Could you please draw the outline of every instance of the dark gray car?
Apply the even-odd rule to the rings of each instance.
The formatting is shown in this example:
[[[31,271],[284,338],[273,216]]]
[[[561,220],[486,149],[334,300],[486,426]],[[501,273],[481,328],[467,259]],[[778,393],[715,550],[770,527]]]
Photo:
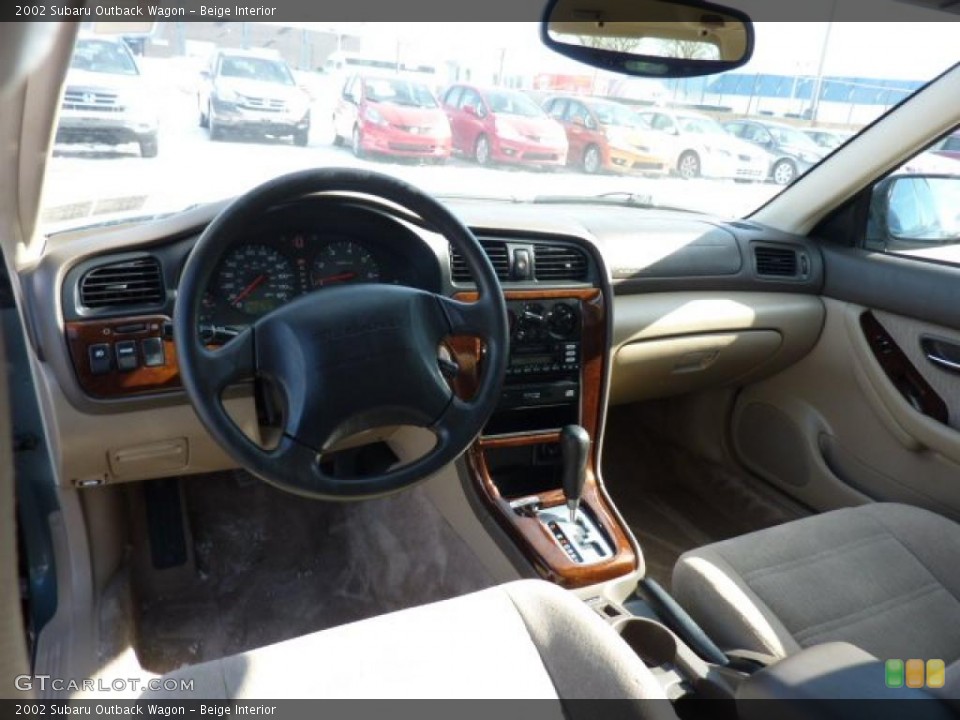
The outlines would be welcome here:
[[[745,119],[724,123],[723,127],[729,133],[764,149],[774,158],[771,164],[770,179],[778,185],[785,186],[790,184],[797,178],[822,160],[826,153],[811,139],[797,128],[781,123]]]

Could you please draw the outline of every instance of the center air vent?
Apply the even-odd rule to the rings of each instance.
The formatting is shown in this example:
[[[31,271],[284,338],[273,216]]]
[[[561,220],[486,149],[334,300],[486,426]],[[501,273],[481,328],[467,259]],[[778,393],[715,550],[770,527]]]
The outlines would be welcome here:
[[[798,256],[796,251],[791,249],[765,246],[759,246],[754,248],[756,272],[758,276],[779,277],[798,277]]]
[[[587,258],[583,252],[573,247],[553,245],[534,245],[534,271],[537,281],[577,281],[586,279],[587,271]]]
[[[499,280],[504,281],[508,280],[510,275],[509,256],[507,246],[504,242],[481,240],[480,243],[492,263]],[[450,253],[452,278],[454,282],[472,282],[473,278],[465,260],[457,250],[451,247]]]
[[[90,309],[121,307],[140,305],[156,305],[162,303],[165,298],[165,290],[159,261],[153,257],[145,257],[133,260],[102,265],[89,270],[80,280],[79,296],[81,305]]]

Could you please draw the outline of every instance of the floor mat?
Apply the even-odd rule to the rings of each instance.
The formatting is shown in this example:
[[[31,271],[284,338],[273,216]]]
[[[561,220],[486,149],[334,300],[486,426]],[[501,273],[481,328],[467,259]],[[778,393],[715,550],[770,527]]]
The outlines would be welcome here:
[[[607,489],[639,542],[647,566],[647,574],[669,589],[673,566],[680,555],[690,549],[803,517],[806,512],[773,489],[765,487],[759,480],[727,469],[693,454],[667,441],[635,429],[628,419],[612,413],[605,432],[602,469]]]
[[[185,498],[192,529],[197,573],[185,587],[138,594],[137,652],[144,669],[158,673],[251,649],[349,622],[478,590],[493,584],[484,566],[444,519],[420,488],[388,498],[357,503],[323,503],[286,494],[241,472],[211,475],[185,480]]]

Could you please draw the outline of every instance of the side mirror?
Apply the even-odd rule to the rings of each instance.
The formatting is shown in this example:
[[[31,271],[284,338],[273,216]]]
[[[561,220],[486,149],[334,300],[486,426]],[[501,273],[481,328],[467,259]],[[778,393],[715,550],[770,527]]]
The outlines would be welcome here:
[[[466,114],[477,117],[478,113],[476,107],[472,105],[463,105],[462,109]]]
[[[868,246],[882,244],[884,250],[904,250],[935,246],[960,244],[960,175],[940,175],[907,174],[893,176],[878,184],[875,188],[869,213]]]
[[[545,45],[560,54],[590,66],[629,75],[662,78],[678,78],[711,75],[733,70],[746,64],[752,58],[755,35],[752,21],[741,11],[698,0],[638,0],[628,3],[612,0],[550,0],[541,23],[541,39]]]

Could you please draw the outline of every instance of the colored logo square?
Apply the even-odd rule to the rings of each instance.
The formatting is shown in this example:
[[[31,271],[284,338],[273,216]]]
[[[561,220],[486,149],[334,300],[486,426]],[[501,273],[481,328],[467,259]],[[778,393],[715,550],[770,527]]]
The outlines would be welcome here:
[[[904,682],[904,664],[902,660],[897,659],[893,660],[887,660],[885,664],[885,680],[887,688],[899,688],[903,686]]]
[[[921,688],[924,686],[925,664],[923,660],[917,659],[910,659],[906,661],[905,670],[906,686],[909,688]]]
[[[926,666],[926,683],[928,688],[943,688],[945,684],[945,664],[943,660],[933,659],[935,660],[928,660]]]

